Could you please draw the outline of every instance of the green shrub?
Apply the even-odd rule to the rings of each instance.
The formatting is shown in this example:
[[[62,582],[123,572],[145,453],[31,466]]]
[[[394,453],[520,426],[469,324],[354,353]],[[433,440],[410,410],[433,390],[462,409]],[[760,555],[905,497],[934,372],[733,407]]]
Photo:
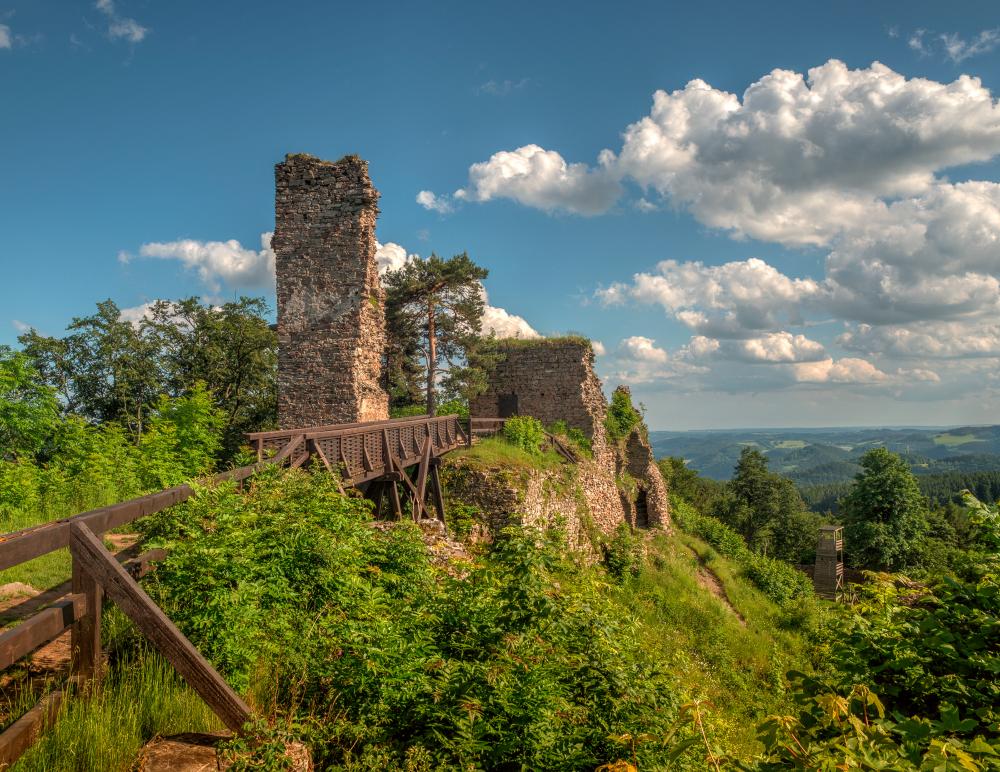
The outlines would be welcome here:
[[[612,577],[620,582],[629,577],[638,576],[642,567],[644,555],[642,540],[634,535],[630,527],[625,523],[620,523],[613,536],[602,544],[603,564]]]
[[[902,578],[884,575],[861,588],[857,605],[837,619],[828,632],[827,670],[814,676],[791,673],[793,695],[799,707],[797,716],[773,716],[761,728],[761,737],[767,750],[757,769],[857,769],[1000,770],[1000,642],[1000,583],[990,574],[975,583],[946,579],[927,589]]]
[[[503,429],[503,437],[509,443],[523,450],[533,454],[541,454],[541,444],[545,438],[544,427],[538,419],[530,416],[517,416],[506,419]]]
[[[588,457],[592,455],[592,446],[590,441],[582,430],[575,427],[569,427],[564,420],[557,420],[551,424],[548,428],[549,433],[565,438],[573,449],[578,453]]]
[[[633,405],[629,388],[620,385],[613,393],[605,421],[605,428],[610,439],[615,442],[623,441],[631,433],[633,429],[642,424],[643,419],[642,415]]]
[[[619,760],[626,752],[614,737],[649,733],[664,738],[680,708],[667,659],[647,646],[633,617],[608,597],[601,573],[573,561],[562,535],[517,528],[506,531],[489,552],[457,576],[434,568],[416,528],[406,523],[385,530],[369,528],[368,502],[338,495],[329,475],[267,470],[243,497],[232,485],[204,491],[184,505],[157,515],[159,540],[170,544],[169,557],[146,583],[164,610],[234,685],[259,693],[258,673],[270,673],[265,685],[281,714],[322,717],[307,733],[318,768],[337,768],[420,769],[590,769]],[[669,768],[668,749],[654,742],[637,751],[643,768]]]
[[[681,529],[699,537],[710,544],[721,554],[737,562],[746,577],[772,600],[780,604],[813,596],[812,586],[807,576],[787,563],[755,553],[748,549],[742,537],[731,528],[715,518],[701,514],[696,509],[679,497],[671,496],[672,518]]]

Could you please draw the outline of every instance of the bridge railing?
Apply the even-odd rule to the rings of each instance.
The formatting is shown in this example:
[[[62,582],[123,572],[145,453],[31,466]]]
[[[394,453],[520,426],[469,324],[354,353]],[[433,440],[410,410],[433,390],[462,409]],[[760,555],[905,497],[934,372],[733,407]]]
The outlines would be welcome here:
[[[268,453],[295,443],[291,464],[295,468],[313,457],[332,471],[340,468],[345,484],[355,486],[420,463],[425,457],[436,458],[450,451],[468,444],[468,435],[457,414],[433,417],[423,416],[382,421],[252,433],[245,435],[255,449],[259,460],[266,460]]]

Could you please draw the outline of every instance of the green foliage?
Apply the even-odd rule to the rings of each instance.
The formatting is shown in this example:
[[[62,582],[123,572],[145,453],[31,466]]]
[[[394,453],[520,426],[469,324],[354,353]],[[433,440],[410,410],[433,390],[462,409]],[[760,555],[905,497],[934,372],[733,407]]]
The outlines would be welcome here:
[[[277,340],[267,321],[268,305],[261,299],[244,298],[218,306],[207,305],[194,297],[176,302],[157,301],[137,324],[123,319],[120,310],[111,300],[99,303],[95,315],[74,319],[64,337],[45,337],[32,330],[18,338],[44,383],[57,392],[65,412],[98,424],[113,422],[122,425],[136,441],[145,433],[149,418],[157,411],[161,395],[184,396],[201,383],[212,396],[213,403],[225,416],[221,449],[224,458],[231,458],[238,450],[243,434],[272,424],[276,417],[276,370]]]
[[[807,576],[785,562],[752,552],[738,533],[716,518],[700,514],[693,506],[675,496],[671,496],[673,520],[680,528],[705,540],[721,553],[739,564],[745,576],[766,595],[778,604],[796,602],[813,597],[812,586]]]
[[[630,390],[625,386],[619,386],[613,393],[605,421],[605,428],[610,440],[614,442],[623,442],[635,428],[643,424],[643,415],[633,406]]]
[[[219,720],[195,692],[184,684],[171,665],[156,654],[141,646],[112,659],[101,685],[88,699],[71,699],[63,702],[54,727],[46,732],[12,768],[18,772],[78,772],[93,770],[104,772],[128,772],[134,770],[144,744],[154,736],[166,736],[184,732],[214,732],[221,728]]]
[[[638,576],[643,564],[644,552],[642,540],[634,535],[630,527],[625,523],[620,523],[613,536],[602,544],[603,564],[611,576],[616,580],[620,582],[630,577]]]
[[[1000,770],[1000,637],[1000,583],[989,573],[976,583],[944,579],[932,587],[919,586],[902,578],[883,575],[861,588],[858,602],[829,629],[827,670],[816,677],[793,673],[794,695],[799,706],[798,716],[774,716],[762,728],[767,754],[762,769],[808,768],[815,769],[851,768]]]
[[[712,479],[703,477],[695,470],[689,467],[683,458],[677,457],[666,457],[660,459],[657,463],[668,490],[691,504],[701,511],[710,511],[716,501],[723,496],[725,489],[724,484]]]
[[[0,346],[0,460],[14,460],[34,457],[50,437],[58,417],[58,404],[53,390],[43,383],[28,357],[5,346]]]
[[[767,457],[754,448],[744,446],[732,480],[727,484],[725,492],[712,503],[712,511],[715,516],[739,532],[749,547],[756,552],[791,562],[808,562],[813,559],[820,518],[807,511],[793,483],[788,479],[769,471]]]
[[[401,418],[414,417],[426,415],[426,404],[422,404],[390,405],[390,418]]]
[[[196,386],[188,396],[159,401],[138,446],[121,426],[113,422],[96,427],[73,415],[56,421],[47,445],[47,460],[43,463],[27,459],[16,461],[0,460],[0,532],[12,531],[159,490],[213,470],[224,416],[214,407],[205,389]],[[21,581],[40,588],[50,586],[67,577],[69,560],[66,551],[58,551],[0,573],[0,582]]]
[[[463,459],[467,462],[487,467],[506,467],[537,470],[552,470],[566,467],[561,456],[551,449],[547,449],[542,452],[531,452],[510,443],[502,436],[481,438],[470,448],[462,448],[448,455],[453,460]]]
[[[539,420],[530,416],[515,416],[505,420],[503,428],[503,437],[510,444],[533,455],[541,454],[541,444],[545,438],[545,429]]]
[[[552,423],[547,429],[548,432],[565,439],[574,451],[587,457],[592,456],[592,448],[591,443],[584,432],[576,427],[569,427],[565,421],[559,420]]]
[[[465,419],[469,418],[469,408],[467,399],[454,398],[443,402],[438,405],[438,415],[449,415],[454,414]]]
[[[323,721],[310,730],[310,742],[321,767],[397,768],[420,757],[434,768],[501,768],[590,769],[620,757],[621,749],[611,736],[649,732],[666,735],[676,708],[669,674],[646,645],[633,619],[606,597],[596,573],[571,561],[561,535],[513,529],[458,577],[433,568],[416,528],[401,524],[385,531],[368,527],[368,503],[336,494],[329,476],[269,471],[257,478],[245,498],[229,485],[205,491],[187,504],[156,516],[150,534],[171,549],[149,588],[167,612],[234,685],[249,687],[263,662],[274,675],[273,693],[290,714],[301,704]],[[641,760],[650,768],[663,767],[668,751],[659,746],[642,749]]]
[[[417,380],[423,376],[427,413],[435,416],[439,381],[445,392],[470,397],[477,386],[481,386],[482,374],[470,361],[469,351],[477,346],[485,305],[481,282],[489,273],[463,253],[446,260],[433,254],[425,260],[411,260],[385,275],[387,329],[389,333],[388,360],[389,383],[396,399],[409,403],[415,401]]]
[[[860,460],[862,471],[857,475],[853,488],[842,503],[847,561],[853,566],[883,570],[897,570],[913,564],[922,539],[927,529],[926,504],[913,475],[900,457],[880,446],[865,453]]]

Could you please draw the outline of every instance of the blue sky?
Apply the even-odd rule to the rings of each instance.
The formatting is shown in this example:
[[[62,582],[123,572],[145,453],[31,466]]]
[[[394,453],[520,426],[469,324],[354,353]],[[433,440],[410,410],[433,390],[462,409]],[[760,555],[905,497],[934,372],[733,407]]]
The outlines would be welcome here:
[[[468,253],[492,272],[486,284],[497,324],[539,333],[580,332],[601,342],[598,369],[609,385],[626,381],[647,407],[652,428],[813,425],[986,423],[1000,419],[1000,164],[1000,46],[1000,11],[991,3],[669,4],[213,2],[0,0],[0,176],[0,250],[7,279],[0,287],[0,343],[12,343],[25,324],[54,335],[107,296],[130,310],[159,297],[272,295],[261,235],[273,229],[273,165],[290,151],[334,159],[353,151],[365,157],[382,196],[378,239],[402,253]]]

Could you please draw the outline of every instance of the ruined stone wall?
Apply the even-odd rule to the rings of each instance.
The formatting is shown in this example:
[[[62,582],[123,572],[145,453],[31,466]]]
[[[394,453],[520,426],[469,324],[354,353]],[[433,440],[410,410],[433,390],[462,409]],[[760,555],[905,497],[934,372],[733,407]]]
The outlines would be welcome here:
[[[448,505],[459,503],[474,510],[476,521],[484,525],[491,536],[495,539],[506,526],[525,525],[543,528],[557,521],[563,522],[569,546],[598,558],[597,541],[601,535],[611,536],[620,522],[628,522],[626,504],[613,478],[605,466],[589,459],[577,464],[568,464],[556,470],[514,469],[500,465],[486,466],[472,459],[446,457],[442,472]]]
[[[469,403],[472,417],[496,417],[501,415],[502,400],[512,395],[517,396],[517,414],[533,416],[547,425],[559,420],[582,431],[592,443],[596,456],[602,456],[605,451],[604,422],[607,407],[600,383],[593,370],[594,355],[590,342],[583,339],[570,339],[515,340],[500,344],[500,360],[489,377],[487,390]]]
[[[607,402],[593,367],[594,356],[590,341],[576,338],[522,341],[518,340],[501,343],[499,360],[488,377],[488,389],[471,402],[470,410],[472,417],[495,417],[503,415],[503,407],[512,405],[511,397],[516,397],[517,414],[533,416],[548,425],[560,420],[582,431],[591,442],[594,458],[581,460],[576,469],[578,489],[583,495],[590,519],[602,532],[609,532],[621,522],[670,529],[670,508],[666,487],[643,428],[638,426],[621,444],[609,442],[605,427]],[[644,523],[637,503],[640,497],[646,502]]]
[[[375,230],[379,195],[369,177],[366,161],[352,155],[335,162],[323,161],[307,155],[289,155],[276,168],[275,229],[272,244],[276,257],[279,355],[278,360],[279,424],[282,429],[334,423],[388,419],[388,398],[382,386],[382,360],[385,343],[384,295],[377,272]]]
[[[646,500],[648,527],[668,528],[670,521],[670,507],[667,488],[656,462],[651,446],[642,428],[637,426],[630,434],[625,444],[624,458],[626,470],[637,482]]]

